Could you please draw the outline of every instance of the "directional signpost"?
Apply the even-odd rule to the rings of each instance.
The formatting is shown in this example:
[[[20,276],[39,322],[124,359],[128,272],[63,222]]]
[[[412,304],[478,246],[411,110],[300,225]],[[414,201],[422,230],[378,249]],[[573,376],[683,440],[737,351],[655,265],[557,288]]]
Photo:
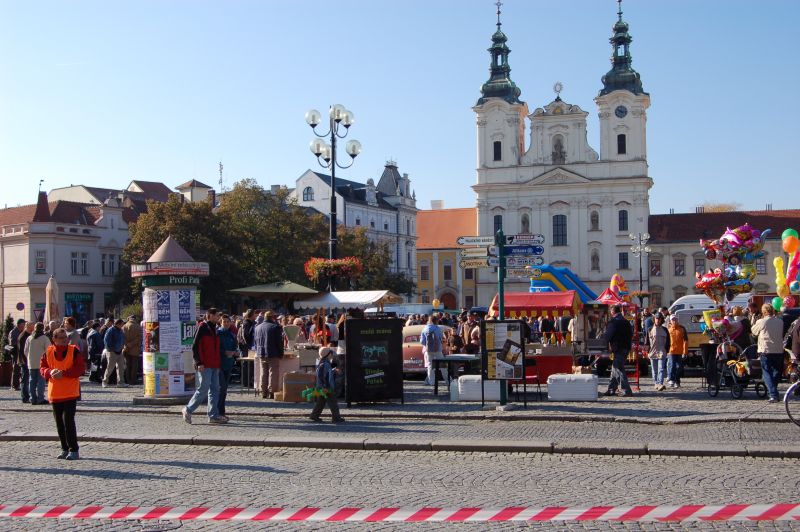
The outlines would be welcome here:
[[[517,257],[514,256],[506,258],[506,263],[507,267],[512,268],[517,268],[527,266],[540,266],[544,264],[544,260],[541,256],[527,257]]]
[[[489,256],[489,254],[486,247],[480,247],[476,248],[465,248],[460,250],[460,254],[461,258],[468,258],[485,257]]]
[[[542,244],[545,242],[544,235],[540,234],[520,234],[516,235],[509,235],[505,237],[505,245],[531,245]]]
[[[463,246],[486,246],[495,244],[495,236],[459,236],[457,239],[457,244]]]
[[[544,247],[540,245],[520,246],[513,246],[506,245],[504,248],[504,252],[506,256],[539,256],[543,255],[544,251]]]
[[[482,268],[489,267],[488,258],[484,257],[485,258],[470,258],[462,259],[459,264],[461,268]]]

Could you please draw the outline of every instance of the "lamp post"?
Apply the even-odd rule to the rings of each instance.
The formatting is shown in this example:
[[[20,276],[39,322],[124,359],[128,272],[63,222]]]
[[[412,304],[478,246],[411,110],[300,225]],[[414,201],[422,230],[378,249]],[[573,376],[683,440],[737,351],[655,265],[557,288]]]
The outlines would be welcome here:
[[[650,234],[646,233],[630,233],[629,238],[634,242],[630,249],[633,255],[639,258],[639,306],[642,307],[643,299],[642,293],[643,291],[643,276],[642,255],[651,253],[651,248],[646,244],[650,237]]]
[[[329,109],[329,131],[325,133],[318,133],[315,127],[321,123],[322,117],[321,113],[315,109],[309,110],[305,115],[305,119],[317,138],[310,142],[310,150],[317,158],[318,163],[324,168],[329,168],[331,176],[330,183],[331,191],[330,210],[329,259],[337,259],[337,218],[336,185],[335,171],[337,166],[342,169],[350,168],[361,151],[361,144],[356,140],[351,140],[346,143],[345,150],[351,159],[350,164],[346,165],[337,164],[336,140],[346,138],[350,127],[354,122],[354,114],[341,105],[335,104]],[[334,291],[336,287],[336,278],[332,275],[329,279],[328,291]],[[321,139],[330,138],[330,145]]]

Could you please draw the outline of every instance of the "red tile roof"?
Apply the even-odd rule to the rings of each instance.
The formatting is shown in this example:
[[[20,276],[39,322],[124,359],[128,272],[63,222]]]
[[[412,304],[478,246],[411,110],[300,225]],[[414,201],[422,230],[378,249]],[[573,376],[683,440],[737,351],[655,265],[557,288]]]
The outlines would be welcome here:
[[[477,214],[475,208],[455,208],[457,209],[421,210],[417,212],[417,233],[418,237],[417,244],[417,249],[441,249],[460,248],[456,243],[458,236],[477,235]]]
[[[43,219],[42,213],[37,213],[37,206],[41,211],[41,206],[34,204],[4,209],[0,209],[0,226],[35,222],[52,222],[66,224],[93,225],[100,219],[102,206],[92,205],[61,200],[53,202],[48,202],[47,206],[49,210],[48,219]],[[123,219],[128,223],[134,222],[138,217],[138,213],[129,207],[122,210]]]
[[[35,204],[2,209],[0,209],[0,227],[3,226],[23,223],[27,223],[33,220],[37,205]]]
[[[772,229],[772,234],[767,238],[779,238],[784,229],[792,227],[800,230],[800,210],[775,210],[773,211],[739,211],[712,213],[689,213],[654,215],[649,216],[648,231],[651,236],[650,243],[685,242],[698,241],[702,239],[712,239],[720,237],[728,227],[733,228],[748,223],[754,228],[759,230]]]
[[[167,202],[169,198],[169,195],[174,192],[164,184],[160,182],[134,180],[132,183],[134,183],[141,189],[143,194],[149,199],[153,199],[160,202]]]

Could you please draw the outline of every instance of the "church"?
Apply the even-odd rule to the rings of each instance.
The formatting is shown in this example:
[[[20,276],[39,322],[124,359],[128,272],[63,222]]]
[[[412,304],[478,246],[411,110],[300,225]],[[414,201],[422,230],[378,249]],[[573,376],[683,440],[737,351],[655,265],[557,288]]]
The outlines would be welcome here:
[[[481,87],[481,96],[474,107],[477,129],[477,183],[472,187],[476,194],[477,235],[490,235],[502,228],[506,235],[534,233],[544,235],[544,263],[569,268],[597,293],[607,286],[613,273],[622,273],[631,287],[639,284],[638,260],[632,256],[630,234],[647,233],[649,213],[649,191],[654,183],[648,173],[646,137],[646,121],[650,98],[632,65],[631,36],[620,6],[610,42],[612,47],[612,67],[603,77],[595,102],[599,116],[600,133],[599,152],[591,146],[587,137],[587,111],[560,98],[561,85],[555,84],[556,99],[531,111],[526,103],[520,99],[521,91],[510,77],[508,37],[502,31],[498,1],[497,31],[492,35],[490,77]],[[477,301],[490,301],[496,290],[497,272],[481,267],[476,284]],[[523,271],[511,269],[505,285],[507,291],[525,291],[529,282]]]

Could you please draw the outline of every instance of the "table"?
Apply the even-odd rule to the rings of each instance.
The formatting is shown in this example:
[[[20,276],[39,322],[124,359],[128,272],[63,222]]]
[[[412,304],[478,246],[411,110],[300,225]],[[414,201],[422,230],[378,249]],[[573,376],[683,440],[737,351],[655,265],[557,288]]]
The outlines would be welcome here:
[[[453,363],[473,362],[481,359],[480,355],[454,354],[455,355],[439,356],[433,357],[432,362],[434,366],[434,394],[438,396],[438,379],[437,374],[443,361],[447,364],[447,375],[448,392],[449,390],[449,384],[452,379],[453,372],[452,367]]]
[[[239,360],[241,368],[241,391],[254,388],[254,366],[256,359],[253,357],[240,357]]]

